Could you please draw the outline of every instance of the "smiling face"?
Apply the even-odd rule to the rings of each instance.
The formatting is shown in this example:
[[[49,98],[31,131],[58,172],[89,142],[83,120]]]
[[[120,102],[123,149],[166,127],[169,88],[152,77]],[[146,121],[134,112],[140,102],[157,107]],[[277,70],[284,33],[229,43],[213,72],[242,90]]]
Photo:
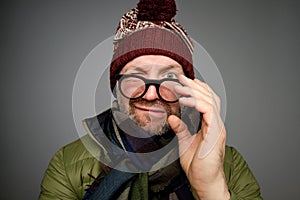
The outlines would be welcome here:
[[[130,116],[131,119],[141,127],[148,132],[155,135],[161,135],[169,130],[169,126],[167,122],[167,117],[172,114],[180,116],[180,107],[178,102],[172,103],[167,103],[160,99],[157,93],[155,86],[151,85],[148,89],[146,93],[140,98],[135,100],[131,100],[123,96],[120,91],[120,88],[117,88],[117,99],[120,107],[120,111]],[[180,64],[174,60],[170,58],[165,56],[155,55],[146,55],[144,56],[140,56],[129,62],[124,66],[120,73],[121,74],[137,75],[146,79],[160,80],[165,78],[169,78],[176,79],[177,75],[184,73]]]

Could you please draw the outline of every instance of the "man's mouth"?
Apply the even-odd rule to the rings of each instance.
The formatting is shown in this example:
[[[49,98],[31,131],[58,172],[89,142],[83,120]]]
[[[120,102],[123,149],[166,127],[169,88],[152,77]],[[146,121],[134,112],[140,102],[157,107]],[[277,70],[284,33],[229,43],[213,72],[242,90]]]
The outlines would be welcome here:
[[[155,106],[148,107],[146,106],[140,106],[134,105],[135,109],[145,112],[146,112],[151,116],[149,117],[160,118],[165,118],[167,114],[166,109],[165,111],[164,107],[159,105],[159,107],[155,105]]]

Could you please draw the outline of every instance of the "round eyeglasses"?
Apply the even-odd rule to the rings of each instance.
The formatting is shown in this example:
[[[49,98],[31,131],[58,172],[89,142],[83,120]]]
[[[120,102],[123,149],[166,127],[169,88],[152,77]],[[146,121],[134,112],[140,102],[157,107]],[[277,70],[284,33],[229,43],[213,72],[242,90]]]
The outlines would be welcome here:
[[[174,92],[175,85],[176,86],[182,86],[178,80],[176,79],[170,78],[166,78],[159,80],[147,79],[143,77],[137,75],[129,74],[118,74],[120,75],[116,75],[116,80],[118,80],[118,84],[121,94],[125,97],[132,100],[135,100],[144,96],[148,90],[151,85],[155,86],[158,97],[165,102],[169,103],[173,103],[177,102],[180,96]]]

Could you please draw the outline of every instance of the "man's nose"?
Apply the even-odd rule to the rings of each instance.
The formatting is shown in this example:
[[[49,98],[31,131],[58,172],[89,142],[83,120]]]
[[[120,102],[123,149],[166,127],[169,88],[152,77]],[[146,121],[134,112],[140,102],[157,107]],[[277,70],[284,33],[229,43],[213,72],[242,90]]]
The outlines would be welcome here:
[[[156,91],[156,87],[154,85],[150,85],[146,93],[143,97],[143,99],[145,99],[149,101],[151,101],[159,99],[158,95]]]

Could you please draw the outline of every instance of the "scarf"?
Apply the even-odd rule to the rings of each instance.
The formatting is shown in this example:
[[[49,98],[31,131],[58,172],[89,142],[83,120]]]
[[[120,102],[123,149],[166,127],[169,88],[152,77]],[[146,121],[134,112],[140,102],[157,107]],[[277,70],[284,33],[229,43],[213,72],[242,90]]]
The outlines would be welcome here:
[[[97,199],[149,199],[153,200],[160,199],[186,199],[184,200],[194,199],[189,183],[181,167],[178,159],[177,159],[168,165],[157,170],[148,172],[133,173],[110,168],[100,160],[100,164],[103,170],[95,179],[93,183],[89,186],[83,199],[86,200]],[[135,137],[125,132],[131,131],[134,126],[132,121],[128,117],[120,123],[120,118],[125,117],[121,115],[117,118],[114,112],[118,113],[117,109],[112,108],[106,111],[94,118],[91,118],[86,121],[94,138],[98,140],[105,138],[109,140],[111,144],[115,145],[129,152],[145,153],[155,151],[166,146],[174,138],[175,134],[171,131],[161,136],[139,137]],[[136,166],[149,169],[153,167],[152,164],[159,161],[163,155],[159,156],[148,162],[141,156],[131,157],[131,160]],[[107,157],[118,156],[113,147],[108,145],[102,148]],[[121,157],[117,164],[126,165],[124,159]],[[148,134],[142,131],[141,134]],[[96,124],[98,127],[94,128]]]

